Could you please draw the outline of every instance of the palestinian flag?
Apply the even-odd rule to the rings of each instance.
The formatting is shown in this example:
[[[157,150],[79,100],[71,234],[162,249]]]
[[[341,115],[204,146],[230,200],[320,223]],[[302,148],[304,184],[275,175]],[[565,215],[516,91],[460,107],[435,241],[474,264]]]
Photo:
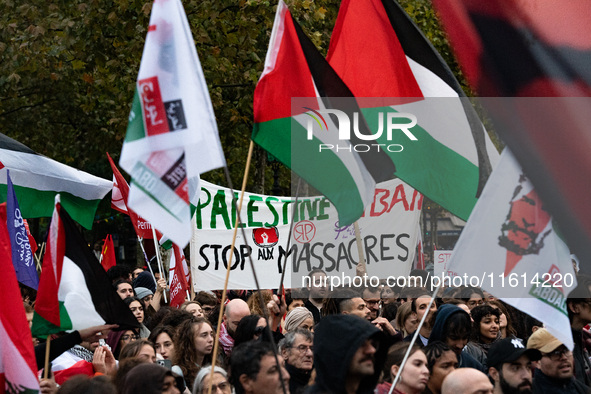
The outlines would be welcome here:
[[[86,228],[91,229],[97,207],[101,199],[110,191],[112,186],[111,182],[65,165],[37,153],[20,143],[0,133],[0,200],[6,201],[7,191],[7,169],[9,169],[16,194],[23,217],[27,218],[48,217],[52,216],[55,194],[60,193],[63,204],[72,215],[73,219]]]
[[[589,1],[567,0],[557,2],[549,0],[534,1],[496,0],[482,2],[461,0],[433,0],[434,5],[440,14],[442,22],[465,76],[480,96],[500,135],[510,148],[559,224],[571,248],[581,260],[584,273],[591,273],[591,210],[588,203],[591,187],[588,176],[591,172],[591,142],[589,138],[591,82],[591,37],[587,32],[591,23],[591,7]]]
[[[352,132],[350,140],[339,139],[338,128],[332,117],[326,114],[338,115],[340,127],[344,114],[351,122],[359,111],[352,93],[326,61],[293,18],[284,2],[279,1],[263,72],[255,90],[254,101],[254,127],[251,139],[296,173],[329,199],[335,206],[339,214],[339,225],[343,226],[351,224],[363,214],[364,207],[373,200],[375,183],[391,178],[395,169],[393,163],[383,151],[356,152],[351,146],[364,142]],[[358,121],[361,134],[371,134],[362,118]],[[339,148],[318,150],[323,145]]]
[[[106,274],[71,218],[59,202],[58,194],[49,231],[46,251],[44,257],[33,321],[33,336],[43,338],[50,334],[68,330],[77,330],[103,324],[118,324],[120,329],[139,328],[139,323],[116,292]]]
[[[6,204],[1,204],[0,209],[0,277],[2,277],[2,291],[0,291],[0,333],[0,392],[32,394],[39,392],[39,385],[37,377],[37,370],[31,332],[29,328],[14,268],[11,259],[11,250],[10,241],[6,224],[7,217],[6,210]]]
[[[376,0],[358,1],[344,0],[341,4],[327,57],[330,64],[358,99],[371,130],[378,130],[380,114],[409,113],[416,116],[418,124],[410,129],[417,141],[411,141],[404,133],[392,133],[391,138],[384,132],[376,142],[388,145],[403,145],[402,151],[386,150],[396,166],[396,175],[423,194],[462,219],[467,220],[487,179],[499,156],[483,126],[465,96],[459,84],[445,62],[396,1],[388,0]]]

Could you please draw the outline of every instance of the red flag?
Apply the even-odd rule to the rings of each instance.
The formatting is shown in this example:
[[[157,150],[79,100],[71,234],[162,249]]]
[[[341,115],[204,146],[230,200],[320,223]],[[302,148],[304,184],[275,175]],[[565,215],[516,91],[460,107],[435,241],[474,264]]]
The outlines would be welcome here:
[[[418,233],[418,240],[417,255],[415,267],[416,269],[420,269],[424,270],[425,268],[424,256],[423,251],[422,232],[419,226]]]
[[[189,289],[185,276],[183,266],[185,264],[185,257],[183,251],[179,247],[179,246],[173,243],[173,253],[171,257],[169,270],[170,302],[170,306],[178,308],[185,300],[186,294]]]
[[[101,264],[106,272],[110,268],[116,265],[116,258],[114,250],[114,246],[111,234],[108,234],[104,242],[103,247],[101,253]]]
[[[470,0],[434,0],[433,4],[437,10],[465,76],[477,93],[501,137],[511,150],[559,225],[570,247],[581,260],[582,268],[588,271],[591,267],[591,212],[588,202],[591,186],[587,179],[591,169],[590,143],[588,126],[591,121],[591,114],[588,110],[591,104],[591,35],[583,33],[591,23],[590,2],[575,0],[554,1],[550,0],[529,1],[507,0],[474,1]]]
[[[31,332],[29,328],[19,289],[15,271],[12,263],[10,242],[6,225],[6,203],[0,205],[0,277],[2,277],[2,290],[0,294],[0,343],[0,390],[6,390],[6,392],[37,392],[39,386],[36,374],[37,370]]]
[[[32,234],[30,232],[29,226],[27,220],[25,219],[23,219],[24,225],[26,229],[27,235],[30,245],[32,253],[35,254],[38,248],[36,241]]]
[[[151,224],[127,207],[128,196],[129,192],[129,186],[114,163],[108,152],[107,156],[113,171],[113,181],[112,200],[111,207],[125,214],[129,215],[137,235],[144,239],[153,239],[151,228]]]

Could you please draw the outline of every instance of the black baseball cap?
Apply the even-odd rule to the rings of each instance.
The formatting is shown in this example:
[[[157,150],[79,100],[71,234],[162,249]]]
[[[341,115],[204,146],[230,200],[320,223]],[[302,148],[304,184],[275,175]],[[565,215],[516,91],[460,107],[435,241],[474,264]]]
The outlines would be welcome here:
[[[532,362],[541,359],[542,355],[540,351],[536,349],[528,349],[523,342],[523,340],[518,338],[505,338],[491,345],[491,346],[488,352],[488,366],[496,368],[505,363],[515,361],[523,355],[527,355]]]

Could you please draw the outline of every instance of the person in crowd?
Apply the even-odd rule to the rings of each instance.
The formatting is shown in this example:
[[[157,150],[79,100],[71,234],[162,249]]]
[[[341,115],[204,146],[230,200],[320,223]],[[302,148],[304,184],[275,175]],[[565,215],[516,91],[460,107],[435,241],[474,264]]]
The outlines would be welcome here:
[[[199,291],[195,297],[195,301],[199,302],[202,307],[203,312],[205,317],[209,319],[213,311],[217,305],[217,299],[215,295],[209,292],[203,291]]]
[[[427,365],[427,360],[425,355],[419,346],[413,345],[410,351],[407,361],[403,370],[401,372],[400,367],[403,359],[410,346],[409,342],[401,342],[396,344],[389,349],[387,358],[383,372],[386,381],[377,386],[377,394],[388,394],[395,379],[400,374],[396,386],[393,391],[393,394],[421,394],[425,389],[429,379],[429,371]]]
[[[430,374],[429,380],[423,393],[428,394],[440,394],[444,378],[460,366],[459,365],[456,354],[444,343],[440,341],[430,342],[423,350],[425,353],[427,360],[427,364]]]
[[[463,289],[460,294],[460,298],[464,301],[470,310],[477,306],[484,304],[484,295],[481,289],[476,287],[468,287]]]
[[[179,387],[184,387],[182,380],[171,371],[157,364],[143,363],[136,366],[129,371],[126,376],[123,384],[123,388],[120,394],[180,394]]]
[[[119,362],[123,362],[125,360],[129,358],[137,357],[149,363],[156,363],[156,351],[153,343],[146,339],[141,339],[136,341],[129,343],[122,348],[119,357]]]
[[[471,315],[473,320],[473,326],[471,335],[471,339],[465,351],[472,356],[486,368],[487,364],[487,356],[488,350],[492,344],[501,339],[499,329],[499,323],[500,311],[489,305],[482,305],[474,307],[471,311]]]
[[[412,306],[410,302],[406,302],[399,307],[397,313],[396,317],[396,321],[397,329],[401,331],[405,337],[415,332],[418,326],[418,321],[416,313],[412,311]]]
[[[110,380],[107,376],[103,376],[89,377],[85,375],[77,375],[65,381],[61,386],[57,392],[60,394],[78,394],[82,393],[89,394],[116,394],[117,392],[115,385]]]
[[[230,358],[230,369],[231,373],[230,380],[235,389],[236,394],[283,394],[285,388],[285,392],[289,394],[289,384],[290,376],[284,367],[284,361],[280,356],[277,360],[271,343],[261,341],[250,341],[241,344],[234,349]]]
[[[211,379],[212,393],[217,394],[219,390],[223,394],[232,394],[232,387],[229,381],[227,372],[222,368],[216,365],[214,369],[213,378],[211,372],[213,367],[207,366],[200,370],[195,379],[193,387],[192,394],[208,394],[209,385]]]
[[[227,356],[230,356],[234,343],[235,330],[236,330],[238,324],[243,317],[250,315],[250,310],[246,302],[238,298],[236,298],[228,302],[225,308],[222,325],[220,329],[220,335],[219,342]]]
[[[111,348],[115,359],[118,359],[121,349],[127,344],[134,341],[141,339],[139,335],[136,330],[124,330],[120,331],[111,331],[108,336],[106,340],[107,345]]]
[[[122,299],[123,299],[134,296],[134,292],[131,284],[127,281],[122,280],[118,280],[112,285],[115,287],[116,291],[121,298]]]
[[[174,336],[174,331],[173,327],[169,326],[157,326],[152,330],[148,340],[154,344],[155,349],[156,353],[160,355],[164,360],[174,360],[174,344],[173,340]]]
[[[280,325],[282,332],[285,332],[285,320],[290,312],[294,309],[299,307],[303,307],[306,299],[303,295],[303,291],[307,293],[307,289],[292,289],[290,293],[286,293],[285,300],[287,307],[286,313],[283,316],[281,320]]]
[[[370,316],[371,312],[364,300],[360,297],[358,293],[353,290],[347,289],[341,289],[333,294],[333,300],[337,303],[338,314],[349,314],[357,316],[368,321],[372,320]]]
[[[299,328],[308,330],[313,332],[314,328],[314,321],[312,313],[308,309],[304,307],[296,307],[287,313],[285,320],[284,329],[285,334]]]
[[[380,296],[382,301],[383,306],[384,305],[391,304],[399,304],[400,290],[397,286],[387,286],[387,285],[382,288]]]
[[[200,302],[194,301],[186,301],[181,305],[180,309],[188,312],[192,314],[193,316],[198,317],[204,317],[203,309],[199,303]]]
[[[307,288],[309,292],[309,297],[303,305],[310,310],[314,317],[314,323],[317,324],[321,321],[321,310],[323,306],[325,298],[328,296],[327,275],[322,269],[314,269],[309,273],[310,283],[307,284]]]
[[[383,305],[381,313],[381,317],[382,317],[388,321],[389,321],[391,325],[396,326],[396,317],[398,310],[398,304],[396,303],[391,303]]]
[[[155,278],[149,271],[144,271],[135,278],[132,283],[134,288],[140,287],[144,287],[148,289],[153,292],[153,297],[150,303],[151,308],[156,312],[160,309],[164,291],[167,289],[167,284],[165,279],[161,278],[156,278],[157,282],[155,284]],[[148,307],[148,304],[145,306]]]
[[[314,362],[313,355],[313,334],[309,330],[297,328],[288,333],[279,343],[279,347],[281,351],[282,356],[285,361],[285,367],[290,375],[290,379],[289,386],[291,394],[298,394],[302,393],[309,383]]]
[[[154,295],[153,291],[147,288],[143,287],[135,287],[134,290],[135,293],[137,298],[141,300],[144,305],[150,305]]]
[[[488,359],[489,375],[494,382],[494,394],[531,394],[533,386],[532,371],[532,361],[538,361],[541,357],[541,353],[535,349],[527,349],[522,340],[517,338],[506,338],[497,342],[490,347],[488,354]]]
[[[500,314],[499,319],[499,325],[500,337],[503,339],[508,337],[515,338],[517,337],[517,333],[512,323],[512,319],[510,314],[502,301],[494,299],[487,302],[490,306],[494,308],[499,310]]]
[[[267,322],[262,316],[258,315],[248,315],[241,319],[235,331],[234,346],[237,346],[242,343],[249,341],[258,339],[262,335],[264,330],[267,326]]]
[[[314,335],[314,359],[316,375],[313,386],[307,392],[311,394],[322,393],[371,393],[375,388],[386,360],[388,346],[378,346],[385,336],[379,329],[367,321],[356,316],[339,314],[326,316],[316,328]]]
[[[541,328],[534,332],[527,341],[527,349],[536,349],[540,351],[542,356],[534,373],[533,394],[552,394],[557,393],[571,394],[580,393],[578,394],[588,393],[589,388],[578,380],[574,378],[574,360],[572,352],[544,328]]]
[[[107,275],[113,285],[116,281],[121,280],[131,283],[132,277],[130,269],[125,265],[115,265],[107,270]]]
[[[441,390],[442,394],[493,394],[493,386],[488,377],[482,371],[472,368],[461,368],[452,372],[444,379]]]
[[[132,280],[136,278],[137,278],[138,275],[145,271],[143,267],[137,267],[133,269],[132,274]]]
[[[381,301],[381,293],[379,287],[365,287],[362,293],[362,297],[365,303],[370,311],[370,318],[372,321],[377,319],[380,315]]]
[[[139,334],[141,338],[149,338],[150,332],[143,323],[144,323],[144,306],[140,300],[136,297],[128,297],[123,300],[130,309],[134,315],[141,326],[139,330]]]
[[[433,328],[428,342],[442,341],[455,353],[458,358],[459,368],[475,368],[483,372],[485,367],[464,350],[465,347],[470,337],[472,324],[469,314],[455,305],[447,304],[443,304],[435,313],[431,319],[434,319]]]
[[[175,356],[172,371],[183,377],[188,387],[192,387],[193,382],[196,375],[201,367],[211,362],[211,355],[214,343],[214,331],[209,321],[204,318],[196,318],[193,320],[185,320],[178,328],[174,340]]]
[[[591,323],[591,278],[585,275],[579,275],[577,278],[577,287],[570,292],[567,301],[567,310],[571,326],[574,343],[573,355],[575,364],[575,378],[587,386],[591,386],[591,366],[590,355],[584,343],[583,336],[583,328],[587,325]]]
[[[416,313],[419,324],[424,314],[428,313],[427,317],[423,325],[420,329],[418,339],[416,343],[421,347],[424,347],[428,342],[431,331],[431,315],[437,311],[437,306],[435,302],[431,302],[431,306],[429,309],[429,304],[432,298],[430,294],[423,294],[418,297],[413,299],[411,303],[411,310]],[[406,341],[411,341],[414,332],[403,339]]]
[[[268,309],[264,311],[260,303],[260,296],[258,290],[257,292],[253,292],[247,300],[247,304],[250,310],[250,314],[263,316],[266,314],[263,312],[267,312],[267,316],[270,316]],[[265,306],[272,300],[273,293],[269,290],[261,290],[260,293],[263,297],[263,301]]]

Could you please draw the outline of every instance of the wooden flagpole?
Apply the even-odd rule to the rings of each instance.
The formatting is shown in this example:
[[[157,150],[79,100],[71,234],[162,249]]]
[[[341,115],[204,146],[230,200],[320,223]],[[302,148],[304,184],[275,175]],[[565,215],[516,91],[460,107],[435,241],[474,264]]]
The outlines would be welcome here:
[[[286,248],[286,253],[289,254],[291,238],[293,229],[294,223],[295,214],[297,209],[297,204],[299,196],[299,192],[301,183],[301,177],[299,177],[297,186],[296,191],[295,200],[293,206],[291,221],[290,226]],[[286,254],[282,269],[282,273],[278,290],[279,294],[278,296],[281,301],[283,284],[284,280],[286,267],[288,259]]]
[[[44,372],[44,379],[48,379],[49,361],[50,349],[51,335],[49,335],[47,336],[46,345],[45,359]]]
[[[212,357],[211,370],[213,374],[215,368],[219,346],[219,340],[220,332],[224,310],[227,289],[234,253],[231,251],[228,261],[224,286],[220,307]],[[238,206],[236,210],[237,216],[235,223],[232,242],[230,250],[234,250],[238,227],[240,222],[240,215],[243,198],[248,178],[250,165],[254,144],[251,139],[247,156],[246,165]],[[212,387],[213,379],[209,379],[208,394],[212,394]],[[232,200],[234,196],[232,192]]]
[[[359,263],[357,264],[361,264],[362,269],[364,273],[367,273],[366,264],[364,256],[361,237],[359,228],[358,221],[354,221],[354,227],[356,238],[356,242],[358,250],[359,256]]]

